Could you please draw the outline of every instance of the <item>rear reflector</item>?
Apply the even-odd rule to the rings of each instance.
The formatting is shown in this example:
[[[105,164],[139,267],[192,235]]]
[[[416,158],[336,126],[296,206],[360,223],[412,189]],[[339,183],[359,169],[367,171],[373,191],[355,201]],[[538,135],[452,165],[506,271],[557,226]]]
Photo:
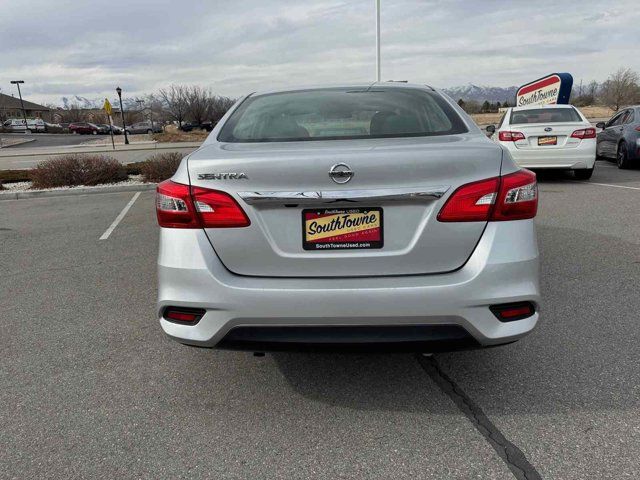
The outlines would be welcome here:
[[[538,198],[536,177],[534,173],[524,168],[511,174],[471,183],[459,187],[449,198],[439,213],[437,219],[442,222],[502,221],[516,220],[532,218],[536,215]]]
[[[516,303],[496,305],[489,307],[492,312],[499,320],[504,322],[520,320],[532,316],[535,312],[535,308],[533,304],[529,302],[519,302],[521,303]]]
[[[205,309],[199,309],[183,307],[166,307],[163,314],[163,318],[170,321],[177,323],[190,324],[195,324],[203,317],[205,313]]]
[[[582,129],[574,131],[571,136],[571,138],[586,139],[592,138],[596,138],[596,132],[595,128],[585,128],[587,129]]]
[[[525,139],[525,135],[521,132],[513,131],[500,131],[498,136],[500,141],[510,141],[514,142],[519,140],[523,140]]]
[[[156,209],[159,226],[167,228],[224,228],[245,227],[250,225],[250,221],[238,203],[228,194],[224,192],[197,187],[191,187],[168,180],[158,184],[156,198]]]

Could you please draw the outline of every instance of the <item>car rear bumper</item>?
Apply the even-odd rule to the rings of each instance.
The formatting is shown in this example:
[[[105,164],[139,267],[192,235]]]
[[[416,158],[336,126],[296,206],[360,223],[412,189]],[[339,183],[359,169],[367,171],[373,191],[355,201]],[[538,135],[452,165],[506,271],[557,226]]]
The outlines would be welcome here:
[[[533,220],[489,223],[473,254],[461,269],[447,274],[350,278],[269,278],[240,276],[230,273],[220,262],[202,230],[174,229],[161,228],[158,264],[159,285],[158,314],[162,328],[170,336],[183,343],[207,347],[246,348],[256,350],[322,346],[382,347],[397,344],[424,351],[444,349],[469,348],[507,343],[518,339],[532,330],[538,321],[538,312],[522,320],[502,322],[488,309],[490,305],[527,301],[539,306],[538,253]],[[203,308],[206,312],[196,325],[177,324],[162,317],[165,308],[171,306]]]
[[[505,145],[508,142],[501,142],[501,143],[507,147],[515,163],[519,166],[524,168],[541,169],[590,169],[594,167],[596,156],[596,145],[594,141],[588,143],[583,141],[584,144],[574,148],[551,149],[547,150],[541,149],[517,149],[511,141],[511,145]]]

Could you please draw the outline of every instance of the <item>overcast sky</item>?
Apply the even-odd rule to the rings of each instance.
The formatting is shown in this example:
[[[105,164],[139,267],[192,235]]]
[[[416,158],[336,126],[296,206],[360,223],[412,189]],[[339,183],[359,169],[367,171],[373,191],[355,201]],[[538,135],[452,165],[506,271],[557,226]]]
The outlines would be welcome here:
[[[10,80],[25,79],[24,96],[33,101],[59,103],[62,96],[111,97],[117,84],[130,96],[145,94],[170,84],[202,84],[223,95],[236,96],[260,89],[290,85],[373,81],[375,73],[375,31],[374,0],[331,1],[229,0],[158,0],[150,1],[122,0],[29,1],[0,0],[0,92],[15,93]],[[382,78],[408,81],[446,87],[468,84],[499,86],[519,85],[550,72],[565,71],[574,74],[575,82],[604,79],[621,65],[640,71],[640,9],[636,0],[600,1],[516,1],[464,0],[458,1],[382,0]]]

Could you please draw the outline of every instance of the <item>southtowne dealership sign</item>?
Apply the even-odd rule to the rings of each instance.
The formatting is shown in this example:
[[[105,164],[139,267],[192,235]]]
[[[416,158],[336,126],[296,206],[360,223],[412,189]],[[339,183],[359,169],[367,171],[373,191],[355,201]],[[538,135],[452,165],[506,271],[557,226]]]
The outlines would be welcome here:
[[[568,104],[571,92],[573,81],[573,77],[568,73],[554,73],[522,86],[518,90],[516,94],[516,107],[527,106],[553,104]]]

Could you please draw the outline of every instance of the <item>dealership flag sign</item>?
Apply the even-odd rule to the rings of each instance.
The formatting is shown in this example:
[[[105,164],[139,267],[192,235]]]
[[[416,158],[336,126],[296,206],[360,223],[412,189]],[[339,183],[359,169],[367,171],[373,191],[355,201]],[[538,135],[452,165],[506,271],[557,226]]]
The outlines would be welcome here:
[[[568,73],[554,73],[522,86],[518,90],[516,94],[516,107],[553,104],[568,104],[573,83],[573,77]]]

